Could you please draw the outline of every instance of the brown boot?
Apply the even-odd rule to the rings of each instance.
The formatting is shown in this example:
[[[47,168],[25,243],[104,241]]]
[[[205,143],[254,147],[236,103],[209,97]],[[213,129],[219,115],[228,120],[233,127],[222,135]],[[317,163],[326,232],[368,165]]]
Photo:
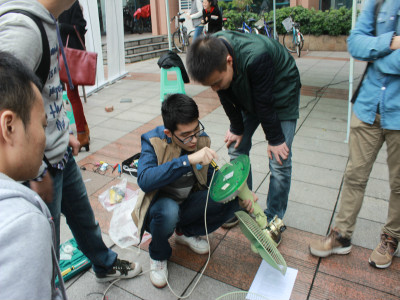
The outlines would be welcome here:
[[[90,138],[88,134],[85,132],[78,132],[77,135],[78,140],[80,143],[80,151],[82,147],[85,147],[86,151],[89,151]]]
[[[85,124],[85,132],[87,135],[90,142],[90,132],[89,128],[87,124]]]

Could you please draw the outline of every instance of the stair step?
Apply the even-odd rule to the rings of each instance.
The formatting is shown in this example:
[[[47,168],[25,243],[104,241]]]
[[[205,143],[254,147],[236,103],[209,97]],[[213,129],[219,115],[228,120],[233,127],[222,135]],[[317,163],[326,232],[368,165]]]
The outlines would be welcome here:
[[[168,41],[168,37],[166,36],[153,36],[151,37],[145,37],[133,40],[126,40],[124,43],[124,47],[127,48],[143,45],[162,42]],[[103,52],[106,48],[106,43],[103,43],[102,46]]]
[[[149,59],[163,55],[169,51],[168,36],[155,36],[147,37],[149,36],[137,39],[125,41],[124,45],[125,49],[125,63],[131,63]],[[106,44],[102,45],[103,60],[103,64],[106,65],[107,63],[107,51]]]
[[[146,44],[145,45],[130,47],[129,48],[125,47],[125,55],[137,54],[151,51],[155,50],[168,48],[168,42],[162,42],[158,43]]]
[[[139,62],[137,61],[147,60],[152,58],[159,57],[164,54],[168,52],[170,50],[167,48],[163,49],[160,49],[142,53],[129,55],[125,56],[125,62],[128,63]]]

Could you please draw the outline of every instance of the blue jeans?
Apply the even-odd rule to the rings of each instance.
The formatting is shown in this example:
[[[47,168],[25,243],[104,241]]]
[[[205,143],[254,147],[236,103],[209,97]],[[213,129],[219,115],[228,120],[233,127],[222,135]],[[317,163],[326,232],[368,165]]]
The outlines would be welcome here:
[[[202,26],[197,26],[196,28],[195,26],[194,33],[193,37],[192,42],[202,34],[203,30],[204,27]]]
[[[63,213],[81,251],[89,258],[93,265],[94,272],[99,273],[104,273],[111,269],[117,257],[116,253],[106,247],[102,239],[101,232],[99,225],[95,218],[79,168],[74,159],[69,148],[69,159],[63,171],[57,170],[53,178],[53,188],[54,196],[53,201],[48,207],[53,217],[56,228],[57,244],[60,245],[60,213]]]
[[[267,199],[267,208],[264,212],[270,221],[276,215],[281,219],[282,219],[286,211],[291,182],[292,164],[291,158],[292,154],[291,148],[295,132],[297,120],[289,120],[287,121],[281,121],[282,130],[285,137],[285,141],[290,151],[287,159],[282,161],[283,165],[279,165],[274,157],[269,160],[269,167],[271,174],[268,194]],[[244,131],[243,138],[237,149],[234,149],[234,143],[231,144],[228,150],[231,160],[233,160],[242,154],[249,155],[252,144],[252,137],[260,122],[257,116],[253,114],[243,112]],[[252,189],[252,179],[251,168],[247,183],[250,189]]]
[[[182,204],[178,204],[175,200],[165,197],[158,198],[153,201],[147,213],[146,224],[146,230],[152,234],[152,240],[149,246],[150,257],[155,260],[165,260],[169,259],[172,253],[172,249],[168,241],[176,228],[186,236],[200,236],[206,234],[205,230],[204,217],[205,206],[207,198],[207,190],[205,190],[191,193],[187,199]],[[235,211],[239,211],[240,207],[236,199],[225,204],[215,202],[210,198],[207,205],[207,227],[208,233],[213,232],[228,220],[233,217]]]

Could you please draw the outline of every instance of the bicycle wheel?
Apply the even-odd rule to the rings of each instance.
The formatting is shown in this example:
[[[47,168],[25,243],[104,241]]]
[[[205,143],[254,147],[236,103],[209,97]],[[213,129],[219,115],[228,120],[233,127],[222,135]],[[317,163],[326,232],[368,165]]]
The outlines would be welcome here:
[[[257,34],[258,36],[259,32],[257,28],[252,28],[251,31],[252,34]]]
[[[283,43],[285,47],[289,52],[294,53],[296,52],[296,45],[293,39],[293,34],[291,33],[285,33],[283,37]]]
[[[175,47],[179,52],[183,52],[184,46],[180,32],[180,30],[178,30],[173,33],[173,43]]]

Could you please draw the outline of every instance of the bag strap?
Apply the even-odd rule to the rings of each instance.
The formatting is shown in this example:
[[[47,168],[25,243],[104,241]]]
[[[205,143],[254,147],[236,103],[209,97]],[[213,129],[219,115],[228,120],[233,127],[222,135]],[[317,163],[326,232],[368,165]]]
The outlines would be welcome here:
[[[74,27],[76,34],[78,38],[79,39],[82,46],[85,51],[86,51],[86,49],[85,44],[84,44],[82,39],[77,29],[76,28],[75,24],[73,27]]]
[[[369,68],[372,64],[373,63],[369,62],[368,63],[363,74],[359,83],[355,91],[352,96],[351,100],[349,101],[354,104],[357,98],[364,79],[367,73]],[[376,36],[376,30],[377,18],[381,7],[385,0],[377,0],[375,4],[374,11],[374,36]]]
[[[41,35],[43,53],[42,54],[41,61],[38,67],[35,72],[40,79],[43,86],[44,86],[47,80],[50,68],[50,50],[49,45],[48,38],[43,25],[41,19],[35,15],[27,11],[19,9],[11,10],[3,14],[12,13],[18,13],[27,16],[33,20],[37,26],[40,31]]]

